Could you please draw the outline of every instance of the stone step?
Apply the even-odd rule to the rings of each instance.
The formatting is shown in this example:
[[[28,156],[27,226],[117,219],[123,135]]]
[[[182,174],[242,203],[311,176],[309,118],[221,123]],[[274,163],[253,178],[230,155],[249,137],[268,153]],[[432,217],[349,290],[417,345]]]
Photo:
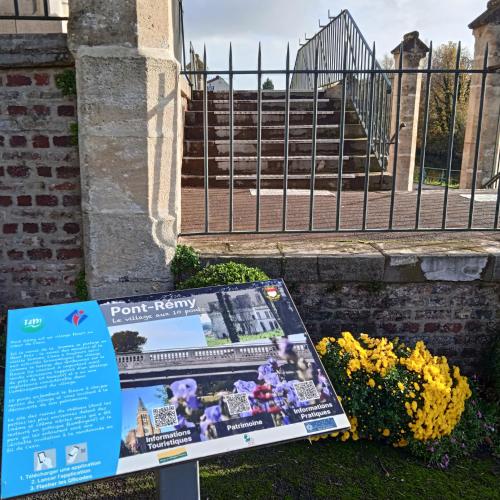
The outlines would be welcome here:
[[[233,132],[234,136],[234,140],[256,140],[257,136],[257,126],[235,126]],[[289,127],[289,139],[296,139],[311,140],[312,136],[312,125],[298,125]],[[323,125],[317,127],[317,139],[338,139],[340,134],[340,126],[337,124],[333,125]],[[275,139],[279,140],[284,138],[285,132],[284,126],[263,126],[261,130],[261,138],[267,140]],[[228,126],[210,126],[208,129],[208,140],[229,140],[229,136],[230,130]],[[186,126],[184,131],[186,140],[204,140],[204,129],[200,126]],[[365,136],[364,128],[358,124],[346,124],[345,133],[345,138],[359,138]]]
[[[258,121],[258,112],[234,112],[233,117],[235,126],[248,126],[257,125]],[[290,125],[312,125],[314,113],[306,111],[295,111],[289,113],[289,121]],[[208,126],[229,126],[229,112],[223,111],[208,111]],[[285,121],[285,112],[274,111],[272,112],[262,112],[262,126],[279,125],[284,125]],[[341,112],[336,111],[319,111],[317,114],[317,124],[322,125],[339,124]],[[203,126],[203,111],[186,111],[185,116],[185,124],[188,126]],[[358,124],[359,120],[356,111],[347,111],[345,116],[347,124]]]
[[[279,156],[261,158],[261,173],[268,175],[283,175],[284,169],[284,158]],[[289,174],[296,175],[310,175],[312,161],[310,156],[289,158],[288,169]],[[228,175],[230,171],[230,163],[228,157],[208,157],[209,177]],[[204,158],[183,157],[182,174],[186,176],[204,176]],[[257,168],[257,157],[240,157],[234,159],[234,173],[240,175],[255,175]],[[316,162],[316,172],[323,174],[338,174],[339,156],[318,156]],[[361,173],[365,171],[366,155],[351,155],[344,157],[343,173]],[[376,156],[370,155],[370,171],[375,172],[380,171],[380,166]]]
[[[374,191],[391,189],[392,181],[392,177],[386,173],[382,176],[381,173],[370,173],[369,189]],[[342,190],[364,190],[365,174],[345,174],[342,178]],[[316,175],[315,190],[337,190],[338,176],[334,174],[332,175],[320,175]],[[283,175],[261,175],[260,189],[283,189]],[[239,175],[234,177],[233,183],[234,189],[256,189],[256,175]],[[288,177],[287,185],[289,189],[310,189],[310,176],[303,176],[293,175]],[[229,185],[229,176],[218,176],[209,178],[209,188],[217,188],[228,189]],[[204,177],[182,176],[182,187],[195,187],[199,188],[204,186]]]
[[[257,156],[258,145],[258,141],[246,140],[245,141],[237,140],[233,142],[233,157]],[[337,139],[319,139],[316,143],[316,154],[324,156],[334,155],[338,155],[340,150],[340,141]],[[307,140],[299,140],[293,139],[289,141],[289,156],[299,156],[312,155],[313,148],[311,139]],[[261,156],[279,156],[284,154],[284,140],[261,140]],[[230,152],[230,142],[225,140],[219,140],[215,141],[208,141],[208,155],[216,157],[228,157]],[[346,139],[344,142],[344,154],[361,154],[366,153],[367,143],[366,137],[357,139]],[[204,145],[203,141],[184,141],[184,154],[188,157],[203,157],[204,153]]]
[[[313,111],[314,107],[314,99],[295,99],[290,101],[290,111]],[[337,99],[318,99],[317,106],[318,111],[341,111],[341,100]],[[262,111],[286,111],[286,101],[280,99],[262,100],[261,107]],[[233,100],[233,111],[258,111],[258,102],[253,100]],[[210,111],[229,111],[230,104],[228,100],[207,100],[207,109]],[[193,111],[203,111],[205,103],[201,100],[191,100],[188,105],[188,110]],[[348,109],[352,111],[354,109],[351,105]]]
[[[257,91],[249,90],[234,90],[233,95],[233,100],[257,100]],[[282,100],[286,99],[286,94],[285,90],[275,90],[267,91],[262,91],[262,100],[271,100],[273,99]],[[314,92],[310,91],[295,91],[293,89],[290,93],[290,100],[299,99],[314,99]],[[207,100],[229,100],[229,92],[226,91],[207,92]],[[192,93],[192,101],[203,100],[203,90],[194,90]],[[318,93],[318,98],[323,98],[327,95],[325,91],[320,90]]]

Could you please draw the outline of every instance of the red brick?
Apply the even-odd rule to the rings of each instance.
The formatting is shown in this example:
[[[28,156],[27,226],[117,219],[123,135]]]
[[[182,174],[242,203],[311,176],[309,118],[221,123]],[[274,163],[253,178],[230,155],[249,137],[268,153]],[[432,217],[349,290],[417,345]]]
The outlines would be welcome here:
[[[63,167],[59,167],[56,169],[57,177],[60,178],[72,178],[79,177],[80,173],[80,169],[78,167],[62,166]]]
[[[49,85],[49,75],[44,73],[40,73],[42,74],[35,74],[34,77],[36,84],[36,85],[40,86],[44,86]]]
[[[27,137],[23,136],[16,135],[11,137],[9,142],[11,147],[22,147],[26,146],[27,142],[26,138]]]
[[[30,260],[41,260],[50,259],[52,256],[52,250],[50,249],[38,248],[36,249],[32,249],[27,251],[27,256],[28,256]]]
[[[39,206],[57,206],[58,204],[58,200],[56,196],[50,195],[36,195],[36,204]]]
[[[80,230],[80,225],[77,223],[65,223],[63,227],[63,229],[66,233],[71,234],[77,234]]]
[[[403,323],[403,330],[404,332],[413,333],[418,333],[420,328],[420,326],[418,323],[410,322],[405,322],[407,323]]]
[[[12,198],[9,196],[0,196],[0,206],[5,207],[12,205]]]
[[[80,258],[83,256],[82,249],[80,248],[74,248],[70,249],[58,249],[56,254],[58,260],[67,260],[76,258]]]
[[[17,233],[18,225],[19,224],[10,223],[8,224],[4,224],[3,227],[3,233],[6,234],[13,234]]]
[[[27,113],[27,109],[25,106],[21,106],[9,105],[7,109],[9,115],[26,115]]]
[[[7,76],[7,86],[27,86],[31,85],[32,82],[31,78],[25,75],[15,74],[10,74],[8,75]]]
[[[63,198],[63,206],[77,206],[81,204],[81,200],[80,196],[76,195],[64,195]]]
[[[33,108],[34,113],[39,116],[46,116],[50,115],[50,109],[48,106],[42,105],[34,105]]]
[[[75,190],[77,186],[75,183],[69,182],[63,182],[65,183],[58,184],[53,186],[53,189],[59,191],[73,191]]]
[[[397,331],[398,327],[396,323],[385,323],[381,325],[384,331],[388,334],[393,334],[397,333]]]
[[[448,323],[444,324],[442,329],[444,332],[459,333],[462,331],[463,327],[464,326],[460,323]]]
[[[424,332],[427,333],[434,333],[439,330],[440,326],[440,324],[438,323],[426,323],[424,326]]]
[[[63,147],[69,147],[73,145],[72,142],[72,137],[70,136],[54,136],[53,138],[53,142],[54,146]]]
[[[22,165],[18,165],[20,166],[8,166],[7,169],[8,174],[12,177],[23,177],[25,178],[29,176],[30,172],[30,168]]]
[[[17,197],[17,202],[18,206],[32,206],[32,197],[28,195],[22,195]]]
[[[34,223],[23,223],[23,232],[32,234],[37,233],[39,229],[38,224]]]
[[[56,224],[54,223],[42,223],[41,226],[42,232],[45,233],[52,233],[56,232],[57,228]]]
[[[10,260],[21,260],[23,257],[23,252],[18,250],[10,250],[7,252],[7,256],[8,256]]]
[[[41,166],[37,167],[37,172],[40,177],[52,177],[52,171],[51,167],[45,166]]]
[[[58,115],[61,116],[75,116],[75,107],[70,105],[60,105],[62,106],[58,106]]]
[[[49,139],[47,136],[41,135],[37,135],[33,137],[33,141],[32,141],[34,149],[35,148],[49,148],[50,144]]]

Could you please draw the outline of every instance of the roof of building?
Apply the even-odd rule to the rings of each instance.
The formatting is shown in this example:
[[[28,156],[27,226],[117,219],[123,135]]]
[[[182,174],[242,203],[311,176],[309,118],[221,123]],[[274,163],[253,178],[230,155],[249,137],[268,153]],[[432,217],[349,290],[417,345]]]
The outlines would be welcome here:
[[[217,76],[209,80],[207,80],[207,83],[209,83],[213,82],[217,80],[222,80],[226,83],[227,83],[226,80],[219,75],[217,75]]]

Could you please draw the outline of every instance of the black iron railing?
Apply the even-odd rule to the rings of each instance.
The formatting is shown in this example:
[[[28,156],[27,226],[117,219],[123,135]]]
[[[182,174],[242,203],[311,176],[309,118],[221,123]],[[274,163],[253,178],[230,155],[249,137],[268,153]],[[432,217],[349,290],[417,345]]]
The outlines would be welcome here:
[[[319,32],[303,44],[297,53],[291,87],[295,90],[315,90],[318,86],[324,89],[340,83],[345,89],[346,97],[355,108],[370,140],[371,151],[376,157],[381,167],[386,169],[390,137],[390,127],[391,83],[386,73],[376,59],[375,43],[371,49],[348,10],[343,10],[338,16],[331,18],[329,23],[321,28]],[[299,73],[298,70],[321,70],[315,80],[314,73]],[[343,71],[350,70],[349,74]]]
[[[228,70],[207,70],[206,48],[198,63],[191,63],[190,69],[183,71],[193,82],[201,82],[193,88],[201,88],[203,121],[203,228],[184,231],[183,234],[282,233],[282,232],[436,231],[436,230],[470,231],[498,230],[500,212],[500,182],[489,186],[488,197],[495,197],[494,204],[488,210],[492,212],[487,224],[480,216],[475,223],[475,215],[482,216],[486,213],[483,205],[478,209],[476,193],[485,186],[477,179],[487,76],[499,70],[488,67],[488,47],[485,50],[482,68],[461,68],[459,44],[455,68],[435,68],[433,64],[432,43],[425,67],[417,69],[403,68],[403,58],[399,58],[399,68],[381,69],[375,58],[375,50],[370,50],[346,11],[332,21],[321,36],[334,41],[334,64],[319,65],[319,61],[329,57],[319,44],[301,47],[294,69],[290,67],[290,54],[287,50],[285,69],[262,69],[260,45],[257,56],[257,70],[234,70],[232,48],[229,48]],[[267,127],[263,124],[263,104],[268,103],[262,89],[262,75],[284,75],[283,166],[280,217],[276,222],[277,213],[274,207],[271,216],[275,223],[273,228],[267,222],[263,225],[263,217],[270,217],[262,214],[262,132]],[[252,127],[256,128],[255,208],[238,216],[238,224],[235,223],[235,166],[239,158],[235,154],[235,117],[245,113],[235,110],[234,77],[254,76],[257,82],[255,121]],[[316,185],[318,158],[316,147],[318,133],[318,92],[338,82],[342,82],[339,115],[338,171],[336,189],[331,193],[337,197],[330,214],[331,224],[315,224],[317,193]],[[308,209],[303,206],[301,218],[308,219],[303,228],[291,227],[289,223],[289,162],[295,160],[290,148],[290,107],[295,92],[304,87],[310,91],[313,105],[310,142],[311,142]],[[423,200],[426,179],[426,148],[429,133],[429,105],[433,78],[439,75],[452,76],[452,106],[446,162],[443,162],[439,206],[428,209],[423,221]],[[457,186],[453,159],[455,155],[456,114],[461,78],[474,76],[481,86],[477,123],[475,123],[475,152],[472,164],[472,187],[465,194],[460,194],[461,208],[450,214],[450,193]],[[399,169],[402,82],[405,76],[423,74],[423,112],[420,121],[420,165],[416,165],[417,177],[413,193],[401,193],[395,189]],[[209,153],[209,143],[215,135],[208,132],[215,122],[208,119],[215,109],[209,106],[207,80],[215,74],[227,76],[229,91],[215,98],[227,101],[228,147],[225,156],[228,165],[227,195],[223,203],[228,203],[228,225],[220,227],[220,217],[213,217],[213,203],[211,212],[211,184],[213,153]],[[364,185],[360,190],[357,203],[361,206],[362,214],[359,224],[351,225],[347,211],[344,216],[344,197],[347,195],[342,185],[347,105],[352,102],[365,128],[367,141]],[[371,196],[370,157],[376,143],[383,144],[378,151],[380,158],[388,156],[389,147],[392,142],[390,171],[386,173],[393,186],[386,192],[387,207],[383,208],[385,224],[380,216],[375,224],[369,222],[369,209],[380,210]],[[397,81],[395,102],[398,109],[393,114],[394,138],[388,139],[389,113],[387,109],[391,77]],[[403,199],[406,195],[411,213],[405,215],[405,224],[400,224],[398,211],[402,211],[406,202]],[[242,219],[249,225],[255,216],[253,227],[240,229]],[[220,198],[214,198],[218,215],[222,210]],[[463,213],[463,200],[465,197],[468,207],[467,213]],[[190,48],[191,62],[197,54]],[[460,220],[450,222],[450,215]],[[219,221],[213,224],[211,218],[217,218]],[[220,186],[213,190],[220,194]],[[453,204],[458,197],[453,193]]]
[[[5,0],[1,2],[0,11],[0,19],[5,20],[24,20],[53,21],[63,21],[69,18],[65,15],[61,15],[64,10],[64,6],[61,4],[58,9],[51,8],[49,0],[32,0],[31,2],[16,0]]]

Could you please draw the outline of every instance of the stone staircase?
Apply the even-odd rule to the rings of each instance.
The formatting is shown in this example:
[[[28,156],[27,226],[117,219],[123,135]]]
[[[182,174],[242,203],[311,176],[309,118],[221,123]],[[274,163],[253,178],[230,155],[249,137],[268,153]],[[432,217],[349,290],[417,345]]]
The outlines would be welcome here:
[[[337,189],[340,139],[340,132],[341,86],[325,90],[320,91],[318,96],[317,137],[316,189],[330,190]],[[307,91],[290,91],[289,166],[288,189],[310,189],[314,93]],[[234,140],[233,147],[235,188],[255,188],[257,168],[257,126],[258,120],[256,91],[234,91]],[[261,188],[282,189],[284,171],[285,91],[262,91]],[[230,167],[229,156],[229,92],[208,92],[208,135],[209,187],[228,188]],[[184,151],[182,174],[182,187],[203,187],[204,180],[203,91],[194,91],[185,114]],[[364,185],[366,154],[366,132],[353,106],[348,102],[346,116],[342,189],[349,190],[362,190]],[[391,184],[390,174],[383,173],[379,160],[372,154],[370,160],[370,190],[390,189]]]

